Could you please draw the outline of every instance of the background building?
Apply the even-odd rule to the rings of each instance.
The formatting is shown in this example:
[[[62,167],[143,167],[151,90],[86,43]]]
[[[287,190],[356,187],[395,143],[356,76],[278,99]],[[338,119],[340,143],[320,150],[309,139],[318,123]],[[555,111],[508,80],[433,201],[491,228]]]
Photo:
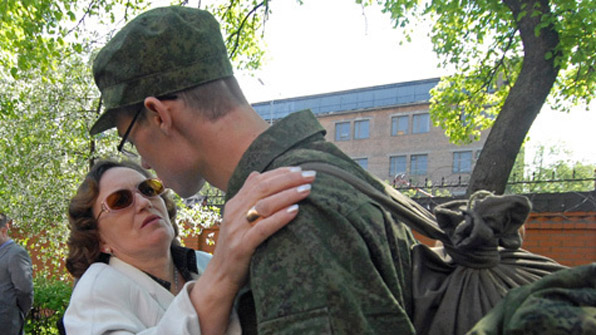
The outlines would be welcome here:
[[[448,185],[466,184],[488,133],[484,132],[480,140],[469,145],[456,145],[450,143],[442,128],[433,126],[429,114],[430,90],[439,82],[439,78],[399,83],[264,102],[252,104],[256,111],[265,119],[272,123],[290,113],[310,108],[327,131],[327,139],[334,143],[363,167],[378,177],[393,183],[397,186],[410,183],[415,186],[450,184]],[[454,194],[465,193],[465,187],[449,189]]]

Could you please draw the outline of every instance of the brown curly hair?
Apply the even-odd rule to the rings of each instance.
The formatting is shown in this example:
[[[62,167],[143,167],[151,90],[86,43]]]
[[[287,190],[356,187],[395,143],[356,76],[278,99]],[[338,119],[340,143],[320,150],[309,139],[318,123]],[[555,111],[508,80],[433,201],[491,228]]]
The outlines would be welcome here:
[[[68,216],[70,233],[67,244],[69,249],[66,264],[67,269],[75,278],[79,278],[93,262],[107,262],[110,256],[100,251],[100,241],[97,221],[93,214],[93,206],[99,194],[99,183],[104,173],[112,168],[119,167],[129,168],[137,171],[148,178],[153,177],[150,173],[137,164],[129,161],[123,161],[119,162],[110,160],[101,160],[93,166],[78,189],[76,195],[71,199],[68,211]],[[164,199],[170,220],[174,229],[174,239],[172,243],[177,244],[178,227],[175,221],[176,211],[176,205],[168,194],[170,192],[165,192],[160,196]]]

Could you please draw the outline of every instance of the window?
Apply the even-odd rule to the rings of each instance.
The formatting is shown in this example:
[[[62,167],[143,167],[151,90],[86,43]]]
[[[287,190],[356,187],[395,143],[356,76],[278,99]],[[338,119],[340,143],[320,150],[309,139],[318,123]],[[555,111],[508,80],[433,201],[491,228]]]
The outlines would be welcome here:
[[[460,152],[453,152],[453,173],[467,173],[471,172],[472,166],[472,151],[464,151]]]
[[[391,134],[392,136],[403,135],[408,134],[409,122],[409,116],[395,116],[393,117],[392,118],[392,123]]]
[[[354,122],[354,139],[364,139],[369,138],[369,120],[359,120]]]
[[[423,113],[425,114],[417,114],[413,115],[413,126],[412,133],[424,133],[429,132],[430,124],[429,114],[427,113]]]
[[[411,155],[410,168],[410,174],[413,175],[426,175],[427,173],[427,162],[428,158],[426,154],[422,154],[418,155]]]
[[[366,158],[357,158],[353,160],[358,164],[364,169],[368,169],[368,159]]]
[[[346,141],[350,140],[350,122],[341,122],[335,124],[335,140],[338,141]]]
[[[393,178],[397,175],[399,174],[406,173],[407,163],[407,159],[405,155],[403,156],[391,156],[390,159],[389,175]]]

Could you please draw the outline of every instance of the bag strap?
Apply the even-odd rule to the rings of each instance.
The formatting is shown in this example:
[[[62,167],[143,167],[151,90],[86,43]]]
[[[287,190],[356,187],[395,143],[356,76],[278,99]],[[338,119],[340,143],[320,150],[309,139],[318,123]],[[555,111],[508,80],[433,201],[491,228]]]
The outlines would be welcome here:
[[[409,227],[427,237],[443,241],[447,239],[447,235],[439,226],[434,216],[426,209],[408,197],[394,189],[378,178],[372,175],[369,176],[384,186],[384,192],[380,191],[367,182],[356,176],[340,168],[330,164],[321,162],[310,162],[299,165],[304,169],[319,171],[336,177],[348,183],[358,190],[381,204],[389,210]]]

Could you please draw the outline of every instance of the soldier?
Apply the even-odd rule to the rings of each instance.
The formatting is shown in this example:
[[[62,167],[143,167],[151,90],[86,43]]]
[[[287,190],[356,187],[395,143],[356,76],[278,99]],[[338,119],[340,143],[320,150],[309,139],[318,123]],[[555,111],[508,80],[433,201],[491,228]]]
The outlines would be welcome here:
[[[177,6],[153,9],[142,14],[127,24],[98,54],[93,66],[95,81],[101,92],[105,111],[91,129],[93,135],[115,127],[122,138],[118,150],[129,151],[125,146],[134,144],[145,168],[153,168],[166,185],[183,197],[191,196],[200,190],[204,180],[226,192],[227,200],[235,195],[251,171],[262,172],[283,166],[295,166],[314,161],[331,163],[367,181],[381,190],[382,185],[375,181],[349,157],[324,139],[325,131],[310,111],[295,112],[271,126],[251,108],[234,77],[217,21],[207,11]],[[414,329],[409,318],[411,314],[410,247],[415,241],[408,228],[401,224],[393,225],[391,216],[374,201],[348,184],[327,175],[318,175],[309,197],[300,204],[301,211],[294,220],[258,247],[252,259],[248,284],[239,297],[239,311],[244,333],[281,334],[414,334]],[[247,214],[247,222],[268,216],[268,209],[255,206]]]

